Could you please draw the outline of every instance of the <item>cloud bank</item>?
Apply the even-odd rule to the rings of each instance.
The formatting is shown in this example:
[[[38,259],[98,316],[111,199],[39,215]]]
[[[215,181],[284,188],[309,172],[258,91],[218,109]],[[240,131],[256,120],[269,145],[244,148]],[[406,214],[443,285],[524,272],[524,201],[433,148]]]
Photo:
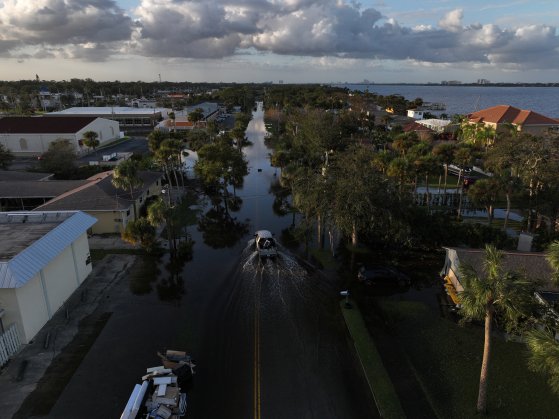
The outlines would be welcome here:
[[[0,57],[59,57],[95,61],[101,61],[120,54],[159,58],[217,59],[248,53],[270,53],[280,55],[350,59],[402,60],[438,64],[467,63],[471,65],[488,65],[504,69],[553,69],[559,65],[559,37],[555,27],[544,25],[529,25],[504,29],[494,24],[464,24],[464,12],[460,9],[451,10],[441,16],[437,26],[421,25],[414,27],[401,26],[397,21],[373,8],[363,8],[355,1],[338,0],[141,0],[132,18],[112,0],[0,0]]]

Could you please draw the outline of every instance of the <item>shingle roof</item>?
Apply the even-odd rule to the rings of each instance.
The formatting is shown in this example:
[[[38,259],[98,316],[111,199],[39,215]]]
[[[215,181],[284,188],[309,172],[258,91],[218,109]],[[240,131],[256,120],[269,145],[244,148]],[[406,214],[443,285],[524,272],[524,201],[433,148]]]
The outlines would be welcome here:
[[[557,121],[553,119],[529,110],[524,110],[508,105],[500,105],[478,111],[467,116],[471,122],[487,122],[499,124],[508,123],[519,125],[558,125]]]
[[[0,181],[21,181],[25,180],[30,181],[42,181],[47,179],[53,176],[53,173],[28,172],[17,171],[5,170],[0,170]]]
[[[27,180],[23,180],[21,181],[0,181],[0,198],[53,198],[73,189],[90,182],[82,180],[55,180],[49,181]]]
[[[5,117],[0,119],[0,134],[45,134],[68,133],[73,134],[79,131],[95,120],[97,117],[88,116],[80,117],[60,117],[56,118],[36,117]]]
[[[403,131],[406,132],[423,132],[434,133],[434,131],[430,128],[426,126],[420,124],[414,121],[403,126]]]
[[[549,282],[552,275],[552,269],[547,261],[544,253],[538,252],[529,252],[507,251],[502,253],[504,254],[503,266],[506,271],[512,271],[525,274],[529,279],[534,280],[543,281],[546,289],[553,288]],[[464,264],[470,264],[481,276],[483,273],[483,264],[485,253],[483,249],[469,249],[452,247],[456,252],[461,265]]]
[[[46,210],[72,210],[93,211],[124,210],[129,208],[132,204],[146,189],[163,176],[162,172],[143,171],[139,171],[138,174],[143,181],[143,185],[133,190],[132,198],[130,192],[115,188],[112,184],[112,175],[106,176],[92,181],[87,184],[67,192],[61,196],[50,201],[36,209],[41,211]]]
[[[7,227],[12,234],[26,235],[31,243],[20,243],[23,249],[16,254],[0,254],[0,288],[18,288],[24,285],[63,251],[67,247],[83,234],[97,221],[93,216],[80,212],[73,212],[60,214],[45,212],[47,213],[9,213],[0,213],[0,227]],[[36,216],[37,220],[32,219]]]

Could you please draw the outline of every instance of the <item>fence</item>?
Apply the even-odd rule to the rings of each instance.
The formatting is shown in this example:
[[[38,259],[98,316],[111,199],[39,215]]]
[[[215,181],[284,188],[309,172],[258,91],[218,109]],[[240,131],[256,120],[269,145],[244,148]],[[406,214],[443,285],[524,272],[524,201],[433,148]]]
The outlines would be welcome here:
[[[13,324],[2,334],[0,336],[0,366],[2,366],[9,360],[10,356],[17,352],[20,346],[20,341],[18,336],[17,329],[15,324]]]

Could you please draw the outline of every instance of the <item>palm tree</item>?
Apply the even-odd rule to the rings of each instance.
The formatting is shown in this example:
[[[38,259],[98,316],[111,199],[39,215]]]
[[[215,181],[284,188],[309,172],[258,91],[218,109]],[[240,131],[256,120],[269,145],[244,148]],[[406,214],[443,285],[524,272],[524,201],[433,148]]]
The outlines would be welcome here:
[[[553,271],[553,275],[552,278],[555,283],[559,283],[559,241],[556,240],[549,245],[546,252],[546,258]]]
[[[460,280],[464,289],[459,296],[461,304],[461,313],[467,319],[485,320],[485,336],[484,347],[477,404],[477,412],[482,413],[486,412],[487,398],[487,389],[490,357],[491,351],[491,334],[495,315],[499,314],[508,325],[513,324],[526,312],[530,300],[533,284],[516,272],[506,271],[503,264],[504,255],[492,245],[486,245],[482,272],[477,272],[472,265],[462,265],[460,269]]]
[[[548,382],[553,392],[559,395],[559,342],[556,340],[554,331],[548,327],[541,330],[532,330],[526,334],[526,342],[530,352],[528,364],[533,371],[542,372],[548,376]],[[552,281],[559,284],[559,241],[554,241],[548,247],[546,253],[546,258],[553,271],[552,276]]]
[[[100,143],[97,132],[93,131],[88,131],[83,134],[83,139],[82,139],[84,146],[85,144],[88,148],[92,148],[94,152],[96,148]]]
[[[446,197],[447,184],[448,172],[448,167],[452,162],[454,158],[454,154],[456,149],[456,145],[449,143],[441,143],[434,147],[433,152],[434,155],[437,156],[444,166],[444,186],[443,193]]]
[[[134,189],[139,187],[144,183],[138,174],[138,166],[136,162],[130,159],[124,161],[115,167],[112,177],[112,184],[117,188],[130,191],[130,198],[133,203],[135,220],[137,217],[136,205],[133,193]]]
[[[528,364],[530,369],[534,371],[543,373],[548,376],[548,382],[553,392],[559,395],[559,342],[556,340],[554,332],[548,329],[542,330],[534,330],[527,333],[526,338],[526,342],[530,352]]]
[[[155,201],[150,204],[147,209],[147,219],[155,227],[165,223],[167,232],[167,236],[169,244],[169,249],[171,253],[171,257],[176,257],[176,243],[172,218],[172,208],[159,196]]]

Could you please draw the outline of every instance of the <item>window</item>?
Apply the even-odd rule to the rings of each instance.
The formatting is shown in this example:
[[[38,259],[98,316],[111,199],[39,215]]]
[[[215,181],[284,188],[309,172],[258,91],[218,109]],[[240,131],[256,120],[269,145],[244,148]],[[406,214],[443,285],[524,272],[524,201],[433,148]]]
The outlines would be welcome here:
[[[117,222],[122,222],[122,219],[120,218],[115,218],[114,221]]]
[[[27,141],[25,138],[20,138],[20,148],[23,152],[23,150],[28,150],[28,146]]]
[[[130,210],[127,210],[126,215],[129,216],[130,214]]]

